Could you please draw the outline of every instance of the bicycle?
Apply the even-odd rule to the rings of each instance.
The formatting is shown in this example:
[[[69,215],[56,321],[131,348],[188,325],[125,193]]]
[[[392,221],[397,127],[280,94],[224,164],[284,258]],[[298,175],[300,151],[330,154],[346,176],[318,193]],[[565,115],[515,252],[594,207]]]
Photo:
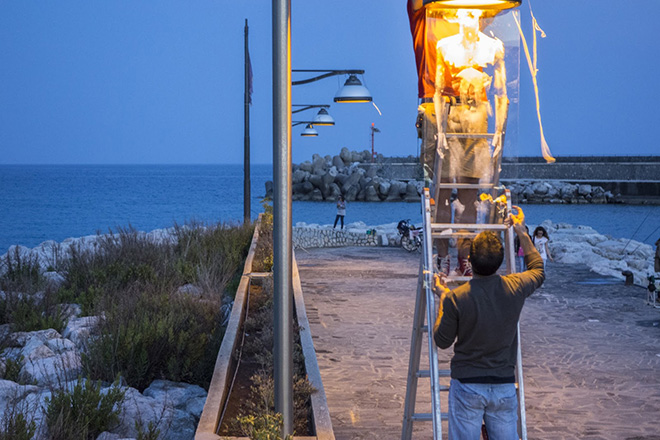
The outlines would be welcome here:
[[[423,231],[422,228],[417,228],[410,222],[410,218],[399,222],[397,226],[397,230],[401,236],[401,247],[410,252],[418,251],[421,252],[422,246]]]

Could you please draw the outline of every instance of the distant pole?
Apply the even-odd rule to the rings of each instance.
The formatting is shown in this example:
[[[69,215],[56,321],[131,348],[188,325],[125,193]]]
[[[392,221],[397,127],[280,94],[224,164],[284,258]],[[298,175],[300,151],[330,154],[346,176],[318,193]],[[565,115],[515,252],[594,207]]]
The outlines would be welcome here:
[[[379,129],[375,127],[375,123],[372,123],[371,130],[371,148],[372,164],[375,160],[376,155],[374,147],[374,134],[381,131]]]
[[[275,411],[283,415],[283,437],[293,433],[293,331],[292,324],[293,312],[292,289],[292,251],[291,158],[291,129],[292,125],[291,94],[291,58],[290,54],[291,20],[291,0],[272,0],[273,24],[272,28],[273,60],[273,190],[273,262],[274,294],[274,385]]]
[[[249,223],[251,220],[251,200],[250,163],[250,88],[251,84],[250,71],[250,63],[248,45],[248,19],[245,20],[244,45],[245,58],[244,62],[245,78],[244,105],[244,223]]]
[[[374,153],[375,155],[374,148],[374,139],[375,127],[375,123],[372,123],[371,132],[371,161],[373,164],[374,160]]]

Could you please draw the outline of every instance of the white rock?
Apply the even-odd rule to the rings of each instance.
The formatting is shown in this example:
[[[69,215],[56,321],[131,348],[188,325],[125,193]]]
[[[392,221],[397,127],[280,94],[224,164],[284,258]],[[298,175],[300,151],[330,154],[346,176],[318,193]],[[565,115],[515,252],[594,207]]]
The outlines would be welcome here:
[[[82,349],[85,347],[90,335],[98,325],[102,317],[100,316],[85,316],[87,317],[74,318],[70,319],[62,335],[64,337],[71,340],[76,346]]]

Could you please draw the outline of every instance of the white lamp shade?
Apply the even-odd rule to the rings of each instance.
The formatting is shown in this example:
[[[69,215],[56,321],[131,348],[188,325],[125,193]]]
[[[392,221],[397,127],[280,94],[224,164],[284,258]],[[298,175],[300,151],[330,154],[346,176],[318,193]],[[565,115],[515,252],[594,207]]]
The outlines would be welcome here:
[[[314,125],[323,126],[334,126],[335,122],[331,115],[329,115],[329,114],[325,108],[321,108],[318,113],[314,119]]]
[[[370,93],[366,87],[365,88],[355,74],[351,74],[343,86],[334,97],[334,101],[340,103],[356,103],[371,102],[372,98]]]
[[[305,129],[301,134],[301,136],[307,137],[311,137],[318,136],[318,132],[314,128],[312,124],[307,124]]]

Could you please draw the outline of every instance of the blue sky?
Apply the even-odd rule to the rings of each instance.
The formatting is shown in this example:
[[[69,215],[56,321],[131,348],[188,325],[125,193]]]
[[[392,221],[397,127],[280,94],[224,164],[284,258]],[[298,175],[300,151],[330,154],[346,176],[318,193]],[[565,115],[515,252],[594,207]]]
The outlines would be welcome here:
[[[243,152],[243,28],[246,17],[250,25],[250,48],[254,73],[254,92],[251,113],[253,163],[271,163],[272,154],[271,2],[266,0],[128,1],[4,1],[0,2],[0,164],[140,164],[241,163]],[[633,7],[625,8],[623,2],[587,0],[533,0],[534,13],[548,37],[539,41],[539,78],[542,114],[547,141],[555,155],[658,155],[660,149],[653,133],[659,112],[654,107],[660,95],[657,77],[660,51],[654,31],[660,12],[660,0],[636,0]],[[382,131],[376,135],[376,151],[389,155],[416,154],[418,146],[414,125],[417,104],[415,63],[404,0],[292,0],[292,60],[294,69],[365,69],[365,80],[383,116],[370,105],[333,104],[330,110],[338,125],[319,128],[319,138],[301,138],[299,126],[293,129],[293,162],[310,159],[313,153],[337,154],[342,147],[358,150],[369,149],[371,122]],[[521,60],[519,142],[514,154],[541,155],[532,84],[525,61]],[[344,78],[336,77],[293,88],[293,104],[329,104]],[[520,9],[526,36],[532,41],[529,10],[526,0]]]

